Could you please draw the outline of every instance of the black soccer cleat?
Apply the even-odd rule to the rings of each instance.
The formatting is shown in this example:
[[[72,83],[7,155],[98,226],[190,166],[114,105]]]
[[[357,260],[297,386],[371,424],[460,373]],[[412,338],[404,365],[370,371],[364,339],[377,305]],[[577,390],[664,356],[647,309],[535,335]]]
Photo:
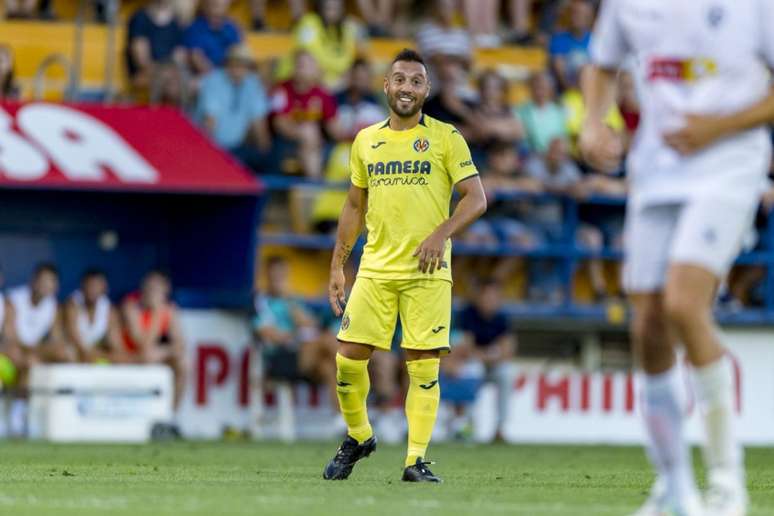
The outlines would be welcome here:
[[[322,477],[327,480],[343,480],[348,478],[351,473],[354,466],[360,459],[367,457],[376,449],[377,439],[373,436],[361,444],[351,437],[347,436],[338,449],[336,454],[326,466]]]
[[[434,463],[430,462],[426,462],[421,459],[423,458],[417,458],[416,463],[413,465],[406,467],[403,472],[402,481],[411,482],[422,482],[441,483],[442,479],[434,475],[426,466]]]

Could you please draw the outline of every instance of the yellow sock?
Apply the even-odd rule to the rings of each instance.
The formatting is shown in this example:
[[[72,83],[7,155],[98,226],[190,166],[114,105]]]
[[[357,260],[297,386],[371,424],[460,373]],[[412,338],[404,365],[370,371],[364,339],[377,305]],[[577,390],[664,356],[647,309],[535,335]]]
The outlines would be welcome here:
[[[410,382],[405,407],[408,424],[408,448],[405,466],[413,465],[418,457],[424,457],[431,437],[437,413],[440,397],[440,387],[438,383],[440,358],[406,361]]]
[[[361,443],[369,439],[374,434],[368,418],[366,401],[370,387],[370,381],[367,368],[368,360],[352,360],[337,353],[336,357],[337,371],[337,395],[342,415],[348,427],[348,435]]]

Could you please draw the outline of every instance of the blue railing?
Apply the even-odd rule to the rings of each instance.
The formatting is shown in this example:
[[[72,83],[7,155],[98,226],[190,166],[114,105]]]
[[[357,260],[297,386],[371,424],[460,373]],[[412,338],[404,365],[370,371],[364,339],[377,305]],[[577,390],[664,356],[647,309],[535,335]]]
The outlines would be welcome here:
[[[582,261],[592,259],[620,261],[623,255],[620,251],[606,247],[597,251],[586,250],[576,245],[575,234],[580,222],[579,209],[584,206],[606,206],[612,209],[625,207],[626,199],[621,196],[592,196],[582,200],[548,194],[530,194],[518,192],[502,192],[495,195],[495,200],[528,200],[536,203],[549,201],[561,203],[563,214],[563,234],[558,242],[534,248],[527,248],[505,244],[482,247],[459,242],[454,243],[454,254],[460,256],[520,257],[532,259],[551,259],[559,265],[564,292],[562,304],[537,304],[525,302],[508,303],[505,310],[515,319],[570,319],[606,322],[610,320],[609,304],[579,304],[574,298],[574,278],[576,270]],[[736,265],[763,265],[765,269],[763,308],[747,308],[737,311],[718,310],[717,314],[720,321],[726,324],[746,324],[751,325],[774,324],[774,224],[767,223],[764,231],[760,236],[762,243],[760,249],[741,254],[736,261]],[[325,250],[333,248],[335,240],[331,235],[262,232],[259,238],[259,245],[275,245],[303,249]],[[262,180],[270,193],[284,191],[296,187],[330,189],[348,189],[349,182],[332,183],[285,176],[263,176]],[[362,240],[353,253],[356,261],[362,249]],[[324,300],[320,297],[314,303],[325,304]]]

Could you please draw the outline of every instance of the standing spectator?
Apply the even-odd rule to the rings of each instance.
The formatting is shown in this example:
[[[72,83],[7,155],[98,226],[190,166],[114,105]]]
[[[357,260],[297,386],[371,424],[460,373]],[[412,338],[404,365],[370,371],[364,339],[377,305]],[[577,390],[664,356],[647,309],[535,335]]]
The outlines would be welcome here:
[[[254,332],[262,345],[267,377],[271,379],[294,380],[305,378],[326,386],[331,400],[331,407],[335,409],[338,405],[336,395],[336,375],[335,356],[338,345],[335,340],[321,338],[318,323],[301,301],[290,297],[289,280],[290,276],[289,265],[283,257],[273,256],[266,260],[266,294],[256,298],[256,317],[254,323]]]
[[[441,86],[439,79],[439,70],[444,62],[449,59],[455,59],[461,61],[464,67],[469,67],[472,57],[472,42],[469,34],[464,28],[455,24],[456,4],[455,0],[435,0],[429,2],[425,15],[426,20],[419,26],[416,35],[418,49],[428,64],[431,83],[436,86]]]
[[[0,100],[18,100],[20,92],[15,79],[15,66],[13,50],[10,46],[4,44],[0,44]]]
[[[589,46],[594,15],[594,7],[591,0],[569,0],[569,25],[568,30],[555,33],[551,38],[549,49],[552,69],[559,83],[559,89],[563,91],[578,86],[580,71],[583,66],[589,62]]]
[[[127,361],[121,338],[121,327],[118,313],[107,296],[108,284],[105,274],[98,269],[90,269],[83,274],[80,288],[71,295],[64,308],[64,328],[67,339],[74,346],[79,361],[86,363],[105,361],[116,363]]]
[[[262,171],[271,145],[267,119],[269,108],[269,101],[261,82],[254,70],[256,64],[251,51],[247,45],[240,44],[229,48],[224,69],[215,69],[208,73],[201,82],[196,113],[196,118],[212,138],[223,148],[228,150],[247,165],[257,171]]]
[[[499,73],[491,69],[483,72],[479,77],[478,81],[479,101],[474,110],[473,114],[476,136],[473,143],[479,152],[483,152],[493,144],[499,142],[509,143],[516,146],[524,136],[524,130],[520,121],[514,114],[508,103],[508,81]]]
[[[458,366],[451,368],[459,370],[465,363],[476,362],[484,367],[486,380],[496,383],[498,390],[498,406],[497,427],[499,432],[508,417],[508,407],[513,387],[514,368],[511,362],[516,352],[517,343],[515,335],[510,329],[509,321],[503,309],[502,292],[499,282],[492,280],[484,280],[477,286],[475,299],[463,309],[456,324],[463,334],[462,341],[446,359]]]
[[[37,364],[57,362],[70,362],[74,358],[63,337],[62,324],[56,297],[59,286],[58,271],[53,264],[43,263],[36,267],[29,285],[11,289],[6,298],[5,305],[5,319],[3,329],[3,351],[13,364],[17,371],[17,390],[11,404],[10,417],[10,433],[14,436],[22,436],[26,434],[27,409],[26,388],[28,384],[30,369]]]
[[[322,82],[331,91],[339,89],[357,55],[360,28],[354,20],[346,16],[344,0],[316,0],[314,10],[302,16],[294,30],[294,38],[296,49],[306,49],[316,60],[322,72]],[[290,74],[284,72],[279,75],[285,77]]]
[[[531,151],[542,154],[548,150],[549,143],[556,138],[563,138],[568,136],[566,111],[555,101],[556,92],[553,80],[547,72],[541,71],[532,75],[529,80],[531,100],[520,106],[517,112],[524,126],[528,143]]]
[[[154,65],[159,63],[171,61],[184,66],[186,56],[183,44],[183,29],[177,19],[173,0],[153,0],[149,5],[136,11],[130,19],[128,24],[126,56],[129,79],[133,88],[145,89],[150,86]]]
[[[300,171],[308,177],[318,178],[322,175],[323,148],[327,137],[334,139],[339,135],[335,125],[336,107],[335,100],[320,83],[320,70],[314,57],[307,50],[297,50],[294,56],[294,73],[291,79],[278,85],[272,93],[272,111],[271,124],[275,135],[274,150],[277,157],[276,162],[285,162],[291,155],[298,158]]]
[[[367,61],[358,58],[350,69],[347,89],[336,96],[337,110],[335,124],[343,140],[335,145],[329,156],[325,172],[325,179],[329,182],[346,182],[349,178],[349,160],[351,143],[356,135],[361,129],[386,119],[386,112],[373,92],[371,67]],[[322,233],[328,233],[335,229],[347,191],[337,189],[322,191],[315,202],[312,218],[315,229]]]
[[[486,48],[492,48],[500,46],[501,40],[497,33],[500,4],[500,0],[464,0],[462,2],[469,31],[472,33],[476,46]]]
[[[174,407],[178,408],[184,392],[185,384],[185,345],[177,307],[170,299],[171,285],[168,276],[160,271],[155,270],[145,274],[140,291],[128,295],[123,301],[121,310],[124,321],[124,346],[129,353],[135,355],[130,359],[134,362],[150,364],[165,364],[173,370],[175,382]]]
[[[241,42],[242,36],[237,24],[227,16],[230,0],[203,0],[202,11],[184,33],[184,44],[189,49],[192,69],[197,76],[203,75],[214,68],[223,66],[229,48]]]

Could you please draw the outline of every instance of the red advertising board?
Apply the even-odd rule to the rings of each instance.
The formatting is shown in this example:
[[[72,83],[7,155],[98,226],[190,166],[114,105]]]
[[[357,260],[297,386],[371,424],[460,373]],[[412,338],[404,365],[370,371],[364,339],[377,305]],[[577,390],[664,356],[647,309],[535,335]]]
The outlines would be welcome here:
[[[254,177],[227,153],[216,146],[178,111],[169,108],[58,104],[43,102],[26,103],[0,103],[0,188],[29,188],[231,194],[256,195],[261,187]]]

